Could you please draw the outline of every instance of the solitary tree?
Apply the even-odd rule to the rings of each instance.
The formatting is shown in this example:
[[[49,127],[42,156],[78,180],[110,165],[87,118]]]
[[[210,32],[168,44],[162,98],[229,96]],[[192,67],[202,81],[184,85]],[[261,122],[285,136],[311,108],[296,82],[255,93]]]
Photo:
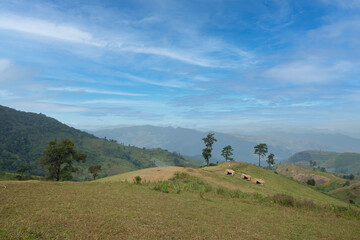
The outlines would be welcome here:
[[[254,154],[258,154],[259,156],[259,167],[260,165],[260,161],[261,157],[267,156],[266,155],[267,151],[268,153],[268,148],[266,144],[262,143],[257,145],[253,148],[255,149]]]
[[[213,143],[217,141],[218,140],[214,138],[214,133],[209,133],[207,136],[207,137],[201,139],[204,141],[206,147],[202,150],[202,154],[207,164],[208,167],[209,165],[209,159],[210,159],[212,155],[211,154],[213,148],[212,147]]]
[[[33,166],[31,165],[25,165],[23,166],[17,170],[17,174],[18,173],[20,174],[16,176],[18,180],[22,180],[24,176],[25,172],[27,172],[33,169]]]
[[[64,180],[68,180],[72,179],[71,173],[77,171],[77,168],[73,167],[73,161],[81,162],[85,162],[87,155],[83,153],[78,153],[75,147],[75,143],[68,139],[62,139],[59,143],[55,140],[50,141],[47,147],[43,152],[43,156],[40,160],[39,163],[48,169],[49,173],[49,178],[58,181],[61,179]]]
[[[269,168],[271,168],[271,166],[275,164],[274,155],[275,154],[271,153],[268,155],[267,163],[269,164]]]
[[[233,155],[232,150],[233,152],[233,147],[232,149],[231,145],[229,145],[227,146],[222,149],[222,153],[221,154],[225,159],[225,161],[233,161],[234,159],[229,156],[232,156]]]
[[[308,163],[310,163],[310,167],[315,167],[317,163],[316,162],[316,161],[309,160],[311,161]]]
[[[98,174],[101,170],[101,165],[94,165],[92,167],[91,165],[88,169],[88,172],[92,174],[95,181],[97,179],[95,178],[99,175]]]

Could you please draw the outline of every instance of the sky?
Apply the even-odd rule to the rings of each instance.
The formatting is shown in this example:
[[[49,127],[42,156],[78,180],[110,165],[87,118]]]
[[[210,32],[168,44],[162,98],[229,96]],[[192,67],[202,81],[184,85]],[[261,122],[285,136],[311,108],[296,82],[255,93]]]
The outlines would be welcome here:
[[[254,131],[264,128],[314,129],[360,133],[360,0],[239,0],[235,1],[215,0],[145,0],[141,1],[73,0],[52,1],[30,0],[0,0],[0,104],[19,110],[46,114],[66,124],[82,129],[90,129],[147,124],[231,132]]]

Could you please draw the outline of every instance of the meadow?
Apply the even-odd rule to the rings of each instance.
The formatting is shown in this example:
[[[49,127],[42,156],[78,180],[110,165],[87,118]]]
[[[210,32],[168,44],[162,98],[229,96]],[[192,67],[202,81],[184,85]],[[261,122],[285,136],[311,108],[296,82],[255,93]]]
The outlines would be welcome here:
[[[303,185],[265,169],[257,169],[270,175],[262,175],[267,182],[262,186],[241,180],[243,191],[234,187],[238,179],[218,173],[226,165],[206,169],[185,168],[185,173],[177,173],[174,178],[157,182],[148,181],[137,184],[131,181],[58,182],[36,181],[4,181],[0,183],[0,239],[357,239],[360,234],[360,221],[358,209],[321,193],[324,197],[317,196],[313,204],[293,205],[277,201],[273,197],[280,193],[280,187],[265,188],[272,179],[283,178],[289,181],[284,186],[294,183]],[[229,184],[215,185],[206,180],[212,175],[217,176],[223,182]],[[158,188],[159,184],[168,184],[170,191],[162,191]],[[182,191],[172,191],[171,186],[180,186]],[[201,185],[210,186],[208,190],[201,190]],[[297,200],[301,192],[297,195],[287,194]],[[303,186],[310,190],[304,196],[312,194],[313,189]],[[195,177],[200,173],[204,174],[205,178]],[[263,191],[256,191],[261,187],[265,187]],[[244,167],[240,162],[238,168]],[[291,191],[285,188],[284,193]],[[254,192],[249,191],[255,186]],[[256,167],[252,170],[257,171]]]

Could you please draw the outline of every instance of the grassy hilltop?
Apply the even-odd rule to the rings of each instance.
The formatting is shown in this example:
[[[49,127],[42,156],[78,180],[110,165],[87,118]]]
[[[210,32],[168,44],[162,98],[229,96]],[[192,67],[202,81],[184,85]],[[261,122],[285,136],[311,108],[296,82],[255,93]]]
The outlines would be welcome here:
[[[203,169],[183,168],[166,168],[147,169],[90,182],[56,182],[26,181],[22,182],[6,181],[0,183],[0,239],[357,239],[360,234],[360,218],[358,209],[336,199],[321,193],[312,188],[266,169],[242,162],[236,163],[223,163],[218,166]],[[241,172],[265,180],[265,185],[260,185],[240,179]],[[144,177],[141,184],[134,184],[130,178],[135,175]],[[235,169],[235,176],[229,176],[224,173],[227,168]],[[304,200],[313,198],[313,202]],[[287,202],[281,196],[287,198]]]

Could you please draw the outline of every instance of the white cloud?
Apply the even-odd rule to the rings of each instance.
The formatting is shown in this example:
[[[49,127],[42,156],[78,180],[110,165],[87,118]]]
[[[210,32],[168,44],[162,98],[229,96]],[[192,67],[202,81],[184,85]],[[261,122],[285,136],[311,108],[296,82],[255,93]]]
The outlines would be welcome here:
[[[157,81],[151,80],[136,76],[126,73],[122,73],[119,75],[122,75],[127,78],[135,81],[152,85],[165,87],[180,88],[184,88],[188,87],[188,83],[187,85],[186,83],[174,80],[170,81]]]
[[[113,91],[99,90],[87,88],[79,87],[52,87],[47,90],[54,91],[75,92],[91,93],[100,94],[112,95],[131,96],[148,96],[145,94],[129,93],[127,92]]]
[[[97,99],[99,100],[94,100],[84,101],[83,104],[112,104],[117,105],[117,104],[121,105],[125,105],[130,106],[128,105],[137,106],[141,106],[160,107],[164,107],[167,105],[161,102],[147,101],[142,101],[124,100],[106,99]]]
[[[4,58],[0,59],[0,83],[5,83],[11,81],[17,80],[22,78],[26,78],[30,76],[34,75],[35,71],[32,69],[22,67],[15,64],[12,61],[8,59]]]
[[[196,34],[189,36],[179,36],[179,42],[187,42],[189,38],[193,39],[192,44],[183,46],[180,48],[174,46],[162,47],[158,40],[147,41],[149,33],[138,31],[134,29],[127,29],[127,32],[105,34],[100,37],[96,34],[81,29],[74,24],[51,21],[44,19],[26,17],[17,15],[0,13],[0,29],[15,31],[27,34],[69,42],[104,48],[113,51],[117,51],[130,52],[140,54],[154,55],[167,58],[202,67],[217,68],[236,68],[245,63],[248,64],[253,55],[241,49],[236,48],[216,39],[209,39],[204,36],[197,36]],[[215,51],[215,55],[226,56],[220,61],[215,59],[212,55]],[[227,56],[230,52],[232,56]]]
[[[222,67],[219,65],[217,66],[208,59],[204,58],[196,57],[196,56],[192,54],[187,54],[190,53],[186,50],[181,51],[177,51],[173,49],[162,48],[156,47],[143,47],[139,45],[140,46],[126,46],[124,47],[120,46],[119,50],[128,51],[137,53],[148,54],[156,55],[165,57],[191,64],[200,66],[205,67]]]
[[[14,98],[16,97],[12,94],[14,93],[8,92],[10,91],[2,90],[0,88],[0,99],[3,99],[1,98],[6,99]]]
[[[266,71],[264,75],[266,77],[285,82],[290,82],[296,84],[303,84],[319,82],[326,82],[340,79],[354,66],[348,62],[340,62],[332,64],[323,64],[318,62],[314,62],[310,60],[304,61],[297,61],[289,63],[282,64],[274,67]]]
[[[7,59],[0,59],[0,74],[8,69],[11,65],[11,61]]]
[[[81,30],[73,26],[49,21],[40,19],[30,18],[19,16],[7,14],[2,14],[0,17],[0,29],[16,31],[40,36],[59,40],[91,45],[96,46],[104,46],[104,43],[99,41],[94,40],[93,36],[89,33]]]

